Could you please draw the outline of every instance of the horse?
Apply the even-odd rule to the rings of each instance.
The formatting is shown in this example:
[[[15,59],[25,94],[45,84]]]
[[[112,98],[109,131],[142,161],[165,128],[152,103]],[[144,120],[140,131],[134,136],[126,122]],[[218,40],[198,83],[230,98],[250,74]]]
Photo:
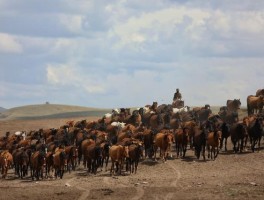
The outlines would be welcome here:
[[[229,123],[227,124],[232,124],[238,122],[239,120],[238,112],[234,111],[225,110],[223,111],[219,111],[219,113],[218,113],[220,117],[223,121],[224,122]]]
[[[191,150],[193,147],[194,138],[196,123],[196,122],[192,120],[190,121],[184,122],[181,124],[182,128],[187,128],[189,130],[189,134],[188,134],[189,136],[189,141]]]
[[[261,117],[256,117],[256,119],[254,121],[250,122],[248,129],[249,137],[250,139],[252,152],[254,152],[256,143],[258,143],[258,150],[260,150],[260,142],[262,137],[263,131],[263,118]]]
[[[67,169],[69,172],[70,173],[72,168],[72,170],[75,170],[77,164],[78,154],[78,148],[76,146],[70,145],[72,146],[66,146],[65,148],[65,152],[67,155]]]
[[[158,102],[153,102],[152,105],[145,105],[146,108],[149,108],[149,111],[154,111],[155,113],[158,106]]]
[[[129,151],[128,146],[116,145],[110,146],[109,153],[111,160],[112,163],[110,171],[110,175],[113,175],[114,171],[119,173],[121,176],[121,171],[123,166],[124,160],[125,158],[129,157]],[[116,170],[115,168],[116,165]]]
[[[209,132],[207,136],[207,143],[206,141],[208,153],[208,158],[214,159],[214,161],[217,156],[218,156],[219,150],[220,141],[222,136],[222,132],[220,131],[216,131],[212,132]]]
[[[203,158],[205,161],[205,156],[206,140],[207,131],[204,127],[203,129],[199,126],[195,125],[193,129],[194,129],[193,144],[195,152],[196,158],[199,159],[200,157],[201,152],[202,152]]]
[[[128,146],[129,151],[129,155],[127,161],[127,172],[129,167],[130,174],[133,173],[135,173],[136,174],[138,166],[139,161],[142,154],[142,144],[140,143],[135,143]]]
[[[243,122],[239,122],[232,125],[231,124],[230,130],[231,140],[233,144],[233,149],[236,154],[238,151],[242,152],[243,150],[244,145],[244,141],[247,136],[247,132],[245,124]]]
[[[250,94],[247,98],[247,105],[248,115],[250,115],[256,113],[261,113],[264,105],[264,95],[256,96],[258,97],[251,95]]]
[[[85,155],[85,157],[87,164],[88,173],[92,173],[96,174],[98,167],[102,166],[101,165],[102,157],[102,149],[100,145],[96,145],[95,143],[88,146],[85,151],[86,151],[84,155]]]
[[[236,99],[232,100],[227,100],[226,105],[228,110],[231,111],[237,112],[238,108],[239,110],[241,105],[240,99]]]
[[[143,133],[143,137],[144,149],[144,153],[145,159],[148,155],[149,158],[152,158],[154,151],[153,144],[154,146],[154,138],[155,136],[153,131],[149,129],[146,129]]]
[[[52,169],[53,170],[54,169],[53,158],[53,152],[47,152],[46,155],[46,179],[50,174],[50,170]]]
[[[184,100],[176,99],[178,100],[173,101],[172,103],[172,107],[175,108],[180,108],[184,107]]]
[[[110,147],[111,147],[109,142],[104,142],[100,144],[100,146],[102,150],[102,157],[101,164],[101,168],[103,168],[103,164],[105,163],[105,171],[107,171],[107,169],[109,158],[109,151]]]
[[[41,151],[36,151],[31,155],[30,160],[31,176],[31,177],[33,181],[35,177],[38,181],[39,179],[40,176],[43,180],[43,175],[44,169],[46,166],[46,157],[45,152]]]
[[[15,173],[22,179],[27,175],[28,169],[30,158],[27,152],[26,153],[26,149],[22,148],[23,149],[18,149],[13,152],[13,155],[12,153],[15,169]]]
[[[161,113],[168,113],[172,112],[173,108],[171,104],[162,104],[158,106],[156,110],[156,113],[160,114]]]
[[[201,124],[205,122],[209,117],[212,113],[212,110],[209,108],[205,108],[207,109],[203,109],[196,111],[194,111],[194,115],[196,120],[197,121]]]
[[[163,162],[166,162],[170,149],[171,151],[171,146],[174,140],[173,135],[169,133],[157,133],[154,139],[154,158],[156,161],[156,157],[157,149],[160,148],[160,157],[162,158]]]
[[[93,139],[87,139],[83,140],[81,144],[78,148],[78,163],[80,166],[80,162],[83,155],[83,166],[86,167],[86,155],[87,151],[86,150],[88,147],[89,146],[96,143],[95,142]]]
[[[13,158],[12,154],[7,151],[9,150],[5,150],[1,152],[0,155],[0,167],[2,170],[1,169],[2,178],[4,178],[5,179],[7,175],[8,169],[11,168],[11,167],[13,163]]]
[[[263,95],[264,97],[264,89],[258,89],[256,92],[256,97],[259,97],[257,96]]]
[[[164,124],[164,120],[162,114],[155,114],[151,116],[150,119],[149,124],[151,129],[157,132],[161,130],[162,128],[163,130]]]
[[[55,173],[55,178],[57,178],[59,176],[61,180],[63,178],[64,172],[65,167],[67,167],[67,154],[66,154],[64,149],[60,148],[59,149],[58,148],[53,156],[53,162]]]
[[[225,151],[227,151],[227,140],[229,136],[230,138],[230,125],[228,123],[224,122],[221,126],[222,135],[220,143],[220,149],[224,148],[223,147],[223,143],[225,146]]]
[[[142,122],[141,117],[142,119],[141,115],[140,115],[138,110],[134,110],[132,113],[132,115],[128,116],[125,120],[124,122],[128,124],[131,124],[135,126],[136,127],[140,126]]]
[[[186,153],[187,147],[189,140],[189,134],[190,130],[187,128],[180,128],[175,131],[175,144],[177,155],[177,159],[179,156],[179,155],[183,157],[181,158],[184,158]]]

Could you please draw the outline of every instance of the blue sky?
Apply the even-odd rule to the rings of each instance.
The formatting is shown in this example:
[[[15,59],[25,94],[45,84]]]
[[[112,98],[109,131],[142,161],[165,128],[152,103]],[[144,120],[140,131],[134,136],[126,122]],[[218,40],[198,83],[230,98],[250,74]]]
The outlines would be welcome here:
[[[223,0],[219,1],[203,0],[132,0],[95,0],[43,0],[0,0],[0,106],[6,108],[34,104],[50,103],[109,108],[143,106],[156,101],[160,104],[172,102],[172,98],[176,88],[180,89],[186,105],[197,106],[206,104],[215,105],[225,105],[227,99],[241,98],[242,106],[246,106],[246,97],[250,94],[255,94],[256,90],[264,87],[264,1],[260,0]]]

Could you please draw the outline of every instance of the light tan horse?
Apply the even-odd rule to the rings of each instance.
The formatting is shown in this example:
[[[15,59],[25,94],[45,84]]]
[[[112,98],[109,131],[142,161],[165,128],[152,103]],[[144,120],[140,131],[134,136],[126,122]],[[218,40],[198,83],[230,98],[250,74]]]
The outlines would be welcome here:
[[[250,115],[256,113],[261,113],[264,105],[264,96],[262,95],[258,96],[258,97],[251,95],[250,94],[247,98],[247,103],[248,115]]]

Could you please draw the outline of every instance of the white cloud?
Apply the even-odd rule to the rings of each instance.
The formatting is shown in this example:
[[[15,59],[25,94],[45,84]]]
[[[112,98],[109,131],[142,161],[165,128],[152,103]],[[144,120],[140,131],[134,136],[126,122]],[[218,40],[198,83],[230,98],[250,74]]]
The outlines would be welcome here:
[[[191,18],[191,22],[185,31],[191,38],[196,40],[199,39],[200,32],[196,29],[202,28],[205,24],[205,20],[211,15],[206,11],[195,9],[187,9],[184,7],[175,8],[177,7],[173,7],[147,13],[143,13],[138,17],[131,17],[124,23],[117,24],[109,33],[109,37],[113,37],[117,36],[120,40],[119,46],[123,46],[128,45],[134,42],[139,42],[139,41],[134,39],[134,35],[139,36],[145,40],[141,39],[140,42],[143,42],[146,40],[151,41],[156,41],[160,39],[156,36],[162,33],[169,34],[170,37],[173,37],[173,32],[171,35],[170,33],[177,30],[177,26],[182,23],[185,17]],[[167,37],[164,35],[161,37]]]
[[[5,53],[21,53],[23,50],[22,45],[17,41],[16,37],[13,36],[8,34],[2,33],[0,33],[0,52]]]
[[[82,88],[86,91],[90,93],[100,93],[104,92],[104,87],[94,78],[96,77],[91,76],[81,69],[76,66],[76,64],[48,64],[46,70],[47,68],[47,75],[46,73],[48,83],[54,85],[63,86],[72,86]]]
[[[71,32],[76,33],[81,33],[82,31],[83,21],[84,17],[81,15],[61,15],[63,14],[59,15],[59,19],[62,24]]]

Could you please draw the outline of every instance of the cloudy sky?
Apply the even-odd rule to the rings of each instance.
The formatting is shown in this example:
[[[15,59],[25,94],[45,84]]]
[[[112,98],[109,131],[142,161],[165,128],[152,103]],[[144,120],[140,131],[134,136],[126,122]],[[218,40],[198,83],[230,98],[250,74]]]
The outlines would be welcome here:
[[[250,94],[255,94],[256,90],[264,87],[264,0],[223,0],[219,1],[203,0],[65,0],[0,0],[0,106],[7,108],[32,104],[44,104],[47,100],[51,103],[110,108],[142,106],[156,101],[160,104],[171,103],[175,89],[179,88],[186,105],[195,106],[207,104],[214,105],[225,105],[227,99],[241,98],[242,106],[246,106],[246,97]]]

